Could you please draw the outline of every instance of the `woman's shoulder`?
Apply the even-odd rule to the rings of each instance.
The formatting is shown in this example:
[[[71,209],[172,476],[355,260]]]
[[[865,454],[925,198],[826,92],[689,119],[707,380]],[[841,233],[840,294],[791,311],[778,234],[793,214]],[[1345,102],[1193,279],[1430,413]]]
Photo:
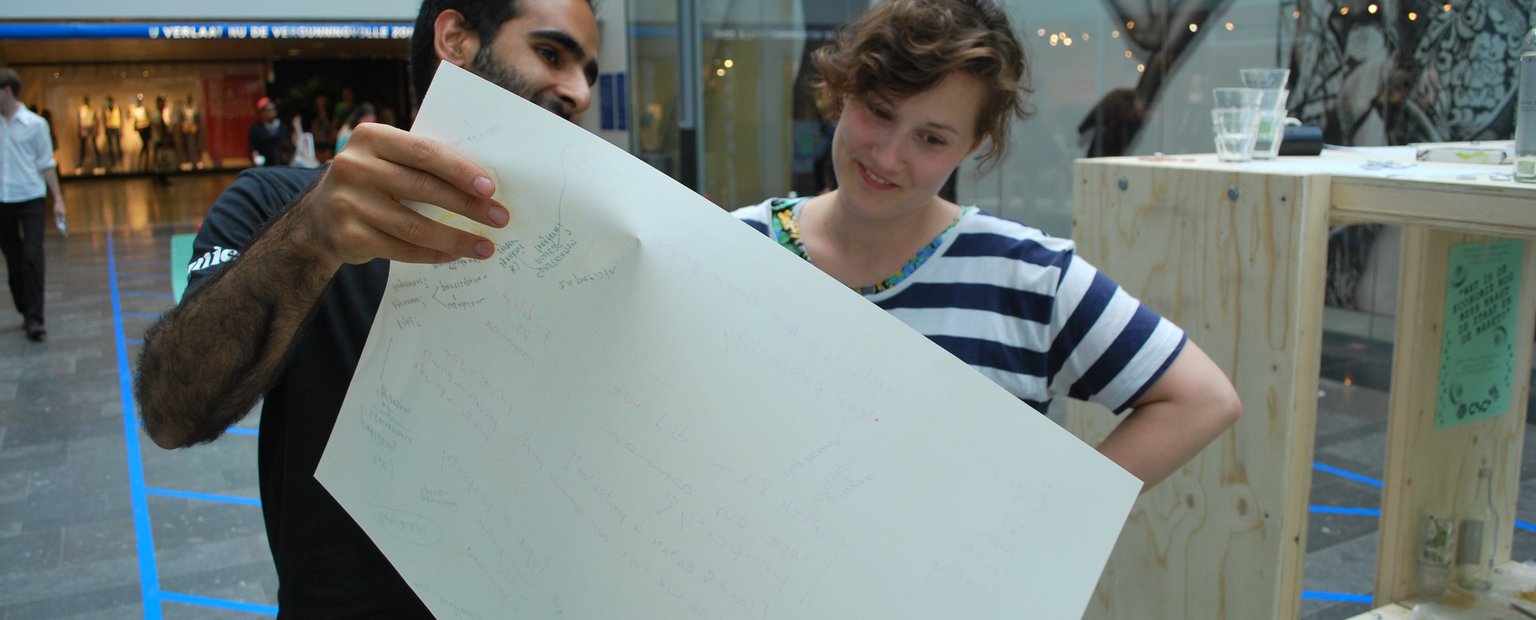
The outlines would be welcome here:
[[[773,197],[753,205],[741,207],[730,212],[737,218],[747,221],[767,222],[774,211],[786,208],[793,208],[795,204],[806,199],[802,197],[790,198]]]
[[[993,248],[995,253],[1006,255],[1016,255],[1023,251],[1032,254],[1044,253],[1070,255],[1075,251],[1075,244],[1069,239],[1052,236],[1040,229],[1018,221],[998,216],[976,207],[965,207],[959,225],[957,243],[964,241]]]

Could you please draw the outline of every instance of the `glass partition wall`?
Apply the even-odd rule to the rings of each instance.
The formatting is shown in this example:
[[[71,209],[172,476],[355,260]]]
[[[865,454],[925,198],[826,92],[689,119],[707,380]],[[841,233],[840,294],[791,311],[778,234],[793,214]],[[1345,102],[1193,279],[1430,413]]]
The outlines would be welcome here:
[[[1016,128],[1009,160],[983,179],[968,165],[958,177],[958,198],[1065,236],[1069,230],[1070,161],[1081,156],[1210,151],[1210,127],[1202,122],[1211,86],[1236,84],[1240,67],[1283,65],[1284,47],[1295,28],[1291,5],[1255,0],[1071,3],[1045,3],[1004,0],[1031,58],[1036,116]],[[818,172],[816,161],[833,128],[822,120],[806,84],[811,75],[808,55],[871,3],[867,0],[664,0],[630,3],[630,57],[634,94],[632,152],[729,209],[773,196],[815,192],[830,187],[829,171]],[[689,69],[680,70],[686,53]]]
[[[735,0],[664,0],[631,7],[631,43],[637,131],[633,137],[632,152],[726,208],[740,207],[773,196],[813,192],[828,186],[829,171],[818,181],[815,163],[819,150],[830,136],[830,125],[822,122],[807,88],[809,51],[829,40],[838,25],[858,15],[869,3],[865,0],[780,0],[763,2]],[[685,55],[691,59],[687,72],[680,69]]]
[[[1212,151],[1208,116],[1210,88],[1239,84],[1238,70],[1249,67],[1290,68],[1289,114],[1324,130],[1328,143],[1342,146],[1502,138],[1512,136],[1513,68],[1534,0],[1471,1],[1377,0],[1103,0],[1076,4],[1004,0],[1031,60],[1036,116],[1016,127],[1009,158],[990,175],[979,178],[970,164],[959,175],[958,198],[1061,235],[1069,233],[1070,161],[1079,157]],[[631,150],[725,207],[741,206],[769,196],[819,191],[814,160],[831,127],[821,122],[806,87],[808,52],[828,40],[837,28],[871,4],[868,0],[650,0],[628,2],[630,72],[633,86]]]

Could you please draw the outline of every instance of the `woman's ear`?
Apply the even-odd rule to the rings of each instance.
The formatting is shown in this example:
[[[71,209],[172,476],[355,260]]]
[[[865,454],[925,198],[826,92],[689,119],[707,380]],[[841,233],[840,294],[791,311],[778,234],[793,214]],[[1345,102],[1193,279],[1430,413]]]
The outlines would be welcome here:
[[[975,140],[966,153],[965,157],[967,158],[971,157],[974,153],[990,136],[984,134]]]
[[[458,11],[449,9],[441,12],[434,22],[434,47],[438,57],[442,60],[463,68],[469,68],[480,47],[480,41],[478,33],[466,24],[464,16]]]

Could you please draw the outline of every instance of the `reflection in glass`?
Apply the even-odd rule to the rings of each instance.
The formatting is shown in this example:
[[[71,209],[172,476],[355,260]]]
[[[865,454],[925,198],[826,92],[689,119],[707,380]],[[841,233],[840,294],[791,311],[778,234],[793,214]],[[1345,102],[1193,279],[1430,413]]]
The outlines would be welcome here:
[[[744,2],[736,0],[697,0],[701,37],[699,64],[703,104],[700,121],[702,148],[700,192],[723,207],[741,206],[771,195],[816,193],[834,186],[826,159],[832,124],[824,122],[808,86],[808,54],[831,38],[839,25],[859,14],[868,4],[861,0]],[[677,6],[675,1],[632,7],[633,68],[638,128],[633,147],[638,156],[675,178],[684,179],[679,152]]]

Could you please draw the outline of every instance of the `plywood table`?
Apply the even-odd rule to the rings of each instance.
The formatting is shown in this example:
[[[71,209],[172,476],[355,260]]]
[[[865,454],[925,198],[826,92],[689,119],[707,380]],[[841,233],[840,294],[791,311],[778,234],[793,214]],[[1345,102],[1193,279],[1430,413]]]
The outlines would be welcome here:
[[[1074,165],[1074,238],[1082,255],[1151,306],[1179,323],[1233,379],[1244,405],[1243,419],[1186,467],[1140,499],[1127,524],[1088,610],[1087,618],[1297,618],[1299,613],[1316,424],[1328,226],[1356,222],[1401,225],[1404,233],[1374,596],[1378,606],[1409,598],[1413,591],[1418,511],[1427,506],[1444,513],[1467,502],[1479,467],[1494,469],[1494,496],[1502,519],[1498,557],[1508,560],[1528,383],[1517,378],[1510,394],[1511,411],[1488,420],[1439,429],[1434,425],[1449,250],[1454,244],[1512,238],[1524,240],[1514,378],[1529,377],[1536,301],[1536,186],[1494,179],[1491,168],[1389,164],[1355,154],[1226,165],[1208,156],[1081,159]],[[1098,441],[1115,422],[1102,408],[1075,403],[1069,408],[1068,427],[1089,441]]]

